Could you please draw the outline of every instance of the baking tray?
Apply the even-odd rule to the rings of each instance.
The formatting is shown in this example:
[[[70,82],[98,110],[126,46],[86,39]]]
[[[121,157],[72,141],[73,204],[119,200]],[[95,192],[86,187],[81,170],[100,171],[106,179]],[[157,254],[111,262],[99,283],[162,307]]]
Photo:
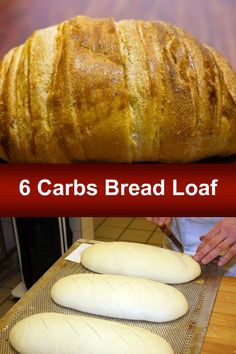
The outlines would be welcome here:
[[[145,321],[122,320],[105,317],[107,321],[114,321],[133,326],[141,327],[159,335],[166,339],[171,345],[175,354],[200,354],[207,327],[221,279],[223,270],[214,263],[202,267],[202,273],[200,277],[190,283],[173,285],[185,295],[189,304],[189,310],[187,314],[181,318],[174,321],[159,324]],[[5,316],[0,321],[0,353],[3,354],[17,353],[10,345],[8,340],[9,334],[9,330],[20,320],[35,313],[44,312],[54,312],[68,314],[75,314],[90,317],[104,318],[104,317],[86,314],[81,312],[61,307],[53,302],[50,297],[50,290],[53,284],[60,278],[73,274],[90,272],[81,265],[64,259],[68,254],[83,242],[89,242],[93,243],[93,241],[83,240],[74,244],[63,257],[58,260],[40,279],[26,294],[23,298],[19,300]]]

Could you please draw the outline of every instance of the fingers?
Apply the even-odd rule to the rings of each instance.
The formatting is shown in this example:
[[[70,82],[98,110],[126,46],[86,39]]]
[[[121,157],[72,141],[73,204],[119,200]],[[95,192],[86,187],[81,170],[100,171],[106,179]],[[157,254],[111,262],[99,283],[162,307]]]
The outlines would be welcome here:
[[[198,247],[194,259],[201,262],[202,264],[206,264],[210,262],[218,256],[223,254],[218,263],[219,265],[223,265],[229,261],[235,254],[235,250],[236,244],[235,239],[230,232],[227,232],[224,227],[215,227],[206,235],[201,237],[202,242]]]
[[[200,237],[200,240],[204,240],[203,239],[207,241],[215,237],[216,235],[216,234],[220,233],[222,225],[221,223],[217,223],[207,234]]]
[[[228,250],[229,248],[232,244],[230,241],[230,239],[226,239],[220,243],[205,256],[201,259],[202,264],[207,264],[217,257],[221,254]]]
[[[160,226],[165,225],[163,224],[168,224],[170,222],[171,218],[169,217],[146,217],[147,220],[156,224]]]
[[[225,265],[228,261],[236,255],[236,244],[233,244],[233,245],[224,256],[220,257],[219,262],[218,260],[218,265],[221,266]]]
[[[198,247],[196,251],[195,257],[194,255],[195,260],[200,261],[205,257],[211,252],[215,250],[217,247],[220,248],[224,246],[224,243],[223,245],[219,245],[227,238],[227,235],[223,232],[221,232],[217,234],[216,233],[215,237],[207,237],[208,235],[202,238],[202,241]],[[212,253],[215,254],[215,252]]]
[[[158,225],[161,226],[165,224],[168,224],[170,222],[171,218],[169,217],[160,217],[158,221]]]

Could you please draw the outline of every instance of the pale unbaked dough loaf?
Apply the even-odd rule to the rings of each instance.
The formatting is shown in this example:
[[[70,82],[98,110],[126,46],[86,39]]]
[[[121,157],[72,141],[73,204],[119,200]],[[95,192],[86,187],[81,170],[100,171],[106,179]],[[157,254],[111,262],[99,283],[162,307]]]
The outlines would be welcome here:
[[[150,280],[141,278],[113,275],[87,274],[76,274],[61,279],[55,283],[51,290],[51,297],[57,304],[84,312],[105,316],[117,318],[162,322],[174,320],[184,315],[188,310],[188,304],[183,294],[178,290],[171,286]]]
[[[191,257],[185,254],[162,248],[143,244],[123,242],[102,242],[93,245],[85,250],[81,256],[81,263],[88,269],[98,273],[112,274],[116,274],[146,278],[170,284],[184,283],[192,280],[199,276],[201,272],[199,264]]]
[[[41,313],[26,318],[16,324],[10,332],[10,344],[21,354],[174,354],[171,346],[162,338],[152,333],[140,328],[132,327],[108,321],[97,319],[79,316],[50,313]]]

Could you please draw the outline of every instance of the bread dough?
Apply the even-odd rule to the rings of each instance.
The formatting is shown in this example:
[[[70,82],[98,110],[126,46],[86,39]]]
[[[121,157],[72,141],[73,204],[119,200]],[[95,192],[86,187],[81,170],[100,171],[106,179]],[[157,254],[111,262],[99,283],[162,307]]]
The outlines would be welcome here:
[[[139,278],[114,275],[86,274],[78,274],[69,276],[61,279],[55,283],[51,290],[51,297],[57,304],[84,312],[110,317],[127,319],[153,321],[154,322],[162,322],[174,320],[184,315],[188,310],[188,304],[183,294],[178,290],[171,286],[150,280]]]
[[[81,256],[81,262],[83,266],[92,271],[99,273],[112,274],[116,274],[139,277],[146,278],[159,281],[164,283],[173,284],[189,282],[199,276],[201,272],[201,269],[198,263],[191,257],[185,254],[154,246],[135,243],[123,242],[100,242],[102,243],[97,243],[86,249]]]
[[[131,327],[113,322],[97,319],[79,316],[50,313],[40,313],[24,319],[16,324],[10,332],[10,342],[14,349],[21,354],[118,354],[173,354],[172,348],[163,338],[141,328]]]

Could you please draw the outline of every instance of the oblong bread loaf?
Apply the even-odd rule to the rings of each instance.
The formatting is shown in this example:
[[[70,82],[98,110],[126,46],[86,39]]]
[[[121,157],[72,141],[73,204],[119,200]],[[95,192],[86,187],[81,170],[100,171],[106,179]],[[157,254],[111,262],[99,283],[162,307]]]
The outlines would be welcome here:
[[[178,290],[171,286],[150,280],[141,278],[113,275],[87,274],[76,274],[61,279],[54,284],[51,290],[51,297],[59,305],[85,312],[110,317],[137,320],[143,320],[157,322],[164,322],[174,320],[184,315],[188,310],[188,304],[183,294]]]
[[[21,354],[118,354],[173,354],[173,350],[166,340],[159,336],[140,328],[130,327],[125,325],[103,320],[79,316],[50,313],[41,313],[26,318],[17,323],[10,332],[10,342],[14,349]]]
[[[81,258],[82,265],[88,269],[98,273],[125,275],[130,276],[146,278],[159,281],[164,283],[173,284],[189,282],[199,276],[201,272],[201,269],[199,265],[193,258],[188,255],[154,246],[135,243],[123,242],[103,242],[95,244],[83,251]]]

